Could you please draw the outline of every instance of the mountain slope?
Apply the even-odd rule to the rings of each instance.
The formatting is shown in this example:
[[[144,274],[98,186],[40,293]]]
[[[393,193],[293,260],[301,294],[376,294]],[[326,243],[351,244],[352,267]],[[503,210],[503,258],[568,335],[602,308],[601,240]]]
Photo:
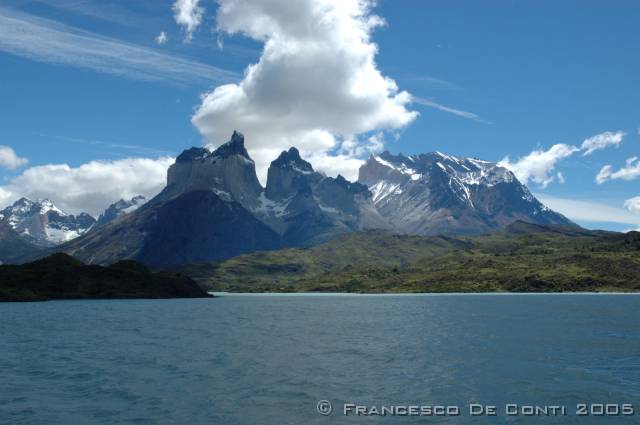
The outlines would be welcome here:
[[[30,244],[20,237],[7,222],[0,220],[0,264],[14,263],[19,261],[23,258],[35,255],[40,252],[40,248],[32,244]]]
[[[378,156],[372,156],[359,170],[359,182],[368,185],[373,195],[373,201],[380,214],[393,224],[395,230],[403,233],[427,235],[438,234],[476,234],[500,228],[518,219],[540,224],[572,224],[567,218],[547,208],[534,197],[525,186],[521,184],[511,172],[490,162],[467,158],[459,158],[437,152],[412,156],[396,155],[385,152]]]

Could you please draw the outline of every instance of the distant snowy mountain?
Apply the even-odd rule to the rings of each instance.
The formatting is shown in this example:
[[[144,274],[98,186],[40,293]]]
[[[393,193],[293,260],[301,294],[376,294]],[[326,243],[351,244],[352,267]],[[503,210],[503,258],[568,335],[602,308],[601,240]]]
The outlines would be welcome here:
[[[124,215],[131,213],[136,210],[146,202],[146,198],[142,195],[138,195],[129,200],[121,199],[108,207],[99,217],[96,223],[96,227],[102,226]]]
[[[372,156],[359,170],[359,182],[367,185],[372,193],[374,203],[380,214],[388,220],[398,232],[412,234],[470,234],[497,229],[518,220],[522,220],[542,224],[572,224],[567,218],[549,209],[537,200],[524,185],[520,183],[512,172],[493,163],[471,158],[460,158],[438,152],[410,156],[396,155],[385,152],[378,156]]]
[[[88,214],[82,213],[76,216],[66,213],[57,207],[48,199],[33,201],[27,198],[21,198],[12,205],[0,211],[0,219],[7,223],[22,237],[27,241],[38,246],[45,247],[54,246],[71,240],[84,234],[95,224],[96,220]]]

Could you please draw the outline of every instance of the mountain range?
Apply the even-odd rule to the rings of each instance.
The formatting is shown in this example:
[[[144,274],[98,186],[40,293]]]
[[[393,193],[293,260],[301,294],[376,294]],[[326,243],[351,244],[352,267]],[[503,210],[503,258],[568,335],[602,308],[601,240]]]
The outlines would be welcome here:
[[[374,229],[409,235],[462,234],[477,234],[500,228],[517,220],[543,224],[573,225],[568,219],[542,205],[510,171],[493,163],[469,158],[458,158],[436,152],[412,156],[394,155],[387,152],[369,158],[360,169],[358,182],[350,182],[341,176],[334,178],[315,171],[312,165],[303,159],[295,146],[283,152],[271,164],[268,170],[266,187],[262,187],[256,176],[255,164],[246,150],[243,135],[235,131],[230,140],[212,152],[205,148],[191,148],[179,155],[168,171],[166,187],[155,197],[147,202],[139,198],[114,204],[96,221],[81,215],[73,217],[56,210],[39,222],[54,223],[58,220],[82,217],[83,227],[67,225],[66,232],[78,232],[77,237],[45,252],[62,251],[90,264],[108,264],[127,259],[137,260],[152,266],[169,266],[210,261],[219,261],[245,253],[291,247],[310,247],[332,240],[338,236],[363,230]],[[4,215],[13,228],[24,237],[32,237],[35,232],[13,219],[21,206],[14,204]],[[46,224],[37,234],[55,235]],[[40,246],[47,246],[47,238],[40,236]]]
[[[35,201],[25,198],[21,198],[12,205],[0,211],[0,219],[11,226],[25,241],[40,247],[51,247],[71,240],[85,233],[95,224],[96,220],[87,213],[82,213],[76,216],[66,213],[57,207],[48,199]]]

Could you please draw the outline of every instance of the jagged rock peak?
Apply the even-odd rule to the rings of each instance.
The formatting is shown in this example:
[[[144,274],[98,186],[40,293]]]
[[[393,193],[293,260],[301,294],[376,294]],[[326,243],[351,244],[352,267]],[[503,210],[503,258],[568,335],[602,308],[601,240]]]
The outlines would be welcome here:
[[[176,162],[190,162],[201,159],[205,158],[211,154],[206,148],[202,147],[193,147],[184,151],[176,158]]]
[[[310,173],[314,172],[312,165],[308,162],[302,159],[299,152],[297,148],[292,147],[287,151],[282,151],[278,158],[272,162],[272,166],[283,168],[288,167],[292,168],[297,171],[304,173]]]
[[[365,185],[357,182],[351,182],[344,178],[342,175],[338,174],[339,175],[335,178],[335,182],[340,186],[341,186],[351,193],[355,194],[362,193],[367,193],[369,188]]]
[[[183,151],[176,159],[177,163],[191,162],[205,159],[211,157],[218,157],[225,158],[234,155],[239,155],[244,157],[249,160],[251,159],[244,145],[244,136],[235,130],[230,140],[217,148],[213,153],[204,147],[192,147]]]
[[[250,160],[250,158],[244,144],[244,135],[234,130],[230,140],[216,149],[211,155],[225,158],[232,155],[240,155]]]
[[[15,202],[13,205],[14,206],[31,206],[35,204],[33,201],[28,198],[24,197],[22,197],[16,201]]]
[[[146,197],[139,195],[128,200],[122,199],[110,205],[99,217],[96,224],[97,226],[101,226],[117,218],[130,213],[136,210],[146,202]]]

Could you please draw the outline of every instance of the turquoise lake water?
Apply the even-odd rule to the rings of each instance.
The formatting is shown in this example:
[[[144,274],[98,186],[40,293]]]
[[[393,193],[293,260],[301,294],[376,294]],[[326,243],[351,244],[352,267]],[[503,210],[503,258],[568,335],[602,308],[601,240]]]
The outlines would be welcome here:
[[[493,424],[640,424],[640,295],[477,295],[397,296],[302,295],[288,296],[235,295],[209,299],[185,300],[60,301],[41,303],[0,303],[0,424],[180,424],[358,424],[362,423]],[[344,415],[344,404],[363,406],[459,406],[461,415],[440,417]],[[505,404],[566,406],[567,416],[506,416]],[[575,416],[576,405],[585,403],[591,408],[606,404],[612,415],[616,406],[633,405],[634,416]],[[469,416],[469,404],[496,405],[497,416]],[[327,417],[317,412],[318,401],[327,399],[334,409]]]

